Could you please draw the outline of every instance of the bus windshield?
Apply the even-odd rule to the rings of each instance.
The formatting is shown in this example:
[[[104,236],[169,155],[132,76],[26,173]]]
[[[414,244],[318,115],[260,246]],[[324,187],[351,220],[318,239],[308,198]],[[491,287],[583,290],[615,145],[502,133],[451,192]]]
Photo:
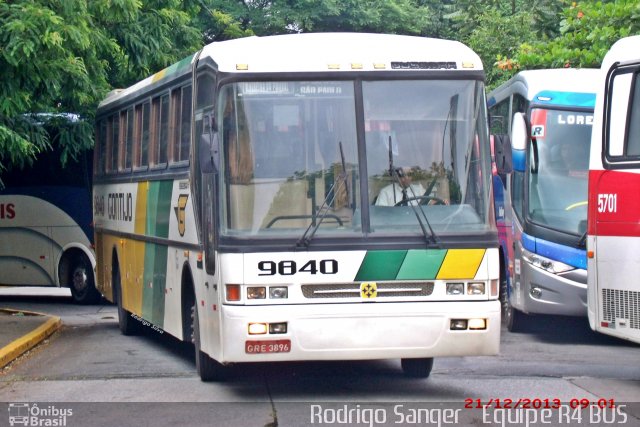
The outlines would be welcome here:
[[[529,175],[529,207],[528,212],[531,219],[538,224],[571,234],[582,234],[586,230],[589,151],[593,112],[540,109],[532,109],[532,137],[536,140],[530,151],[532,171]]]
[[[426,222],[439,237],[456,234],[480,233],[493,230],[489,218],[490,176],[482,172],[490,169],[483,84],[474,80],[373,80],[361,82],[343,80],[339,81],[282,81],[238,82],[225,85],[219,93],[218,129],[223,148],[221,180],[222,233],[231,236],[299,236],[311,225],[318,225],[316,236],[342,236],[400,234],[423,234]]]

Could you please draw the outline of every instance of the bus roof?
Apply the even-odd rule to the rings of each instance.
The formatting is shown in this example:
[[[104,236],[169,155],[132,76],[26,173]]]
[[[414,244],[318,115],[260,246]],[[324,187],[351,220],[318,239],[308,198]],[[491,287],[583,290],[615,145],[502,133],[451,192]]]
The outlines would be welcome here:
[[[489,93],[487,103],[491,106],[503,100],[513,93],[519,94],[528,100],[557,105],[580,105],[593,107],[594,98],[600,79],[600,69],[595,69],[560,68],[562,69],[546,69],[521,71],[509,80]],[[588,94],[588,96],[571,97],[567,96],[557,96],[552,100],[547,99],[551,93],[562,94],[560,93]],[[544,98],[537,99],[540,95]]]
[[[210,44],[203,49],[201,58],[211,57],[222,72],[238,72],[238,66],[246,65],[249,72],[310,72],[395,69],[441,69],[447,67],[458,69],[470,68],[481,71],[482,65],[480,58],[469,48],[461,43],[455,41],[412,36],[364,33],[304,33],[263,37],[251,37]]]
[[[622,38],[615,42],[605,56],[602,63],[602,71],[603,69],[606,73],[614,62],[618,62],[637,61],[640,57],[640,53],[638,53],[638,49],[640,46],[640,35],[637,36],[631,36]],[[603,80],[604,82],[604,75]]]
[[[320,72],[383,71],[449,70],[454,72],[464,70],[479,71],[483,70],[481,59],[473,50],[459,42],[455,41],[412,36],[364,33],[304,33],[261,37],[255,36],[212,43],[204,47],[199,56],[199,61],[211,60],[218,71],[228,73]],[[193,54],[126,89],[112,91],[100,104],[99,109],[140,91],[145,92],[188,73],[197,55]]]

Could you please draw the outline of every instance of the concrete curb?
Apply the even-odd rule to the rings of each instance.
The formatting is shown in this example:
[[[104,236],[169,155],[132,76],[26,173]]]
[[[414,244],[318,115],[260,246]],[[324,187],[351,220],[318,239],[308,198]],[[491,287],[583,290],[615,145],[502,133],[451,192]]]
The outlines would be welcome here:
[[[33,312],[22,310],[4,309],[3,307],[0,311],[7,313],[22,313],[29,316],[42,316],[48,319],[45,322],[30,332],[0,348],[0,368],[4,367],[21,355],[34,347],[52,334],[60,328],[62,324],[61,319],[56,316],[52,316],[41,313]]]

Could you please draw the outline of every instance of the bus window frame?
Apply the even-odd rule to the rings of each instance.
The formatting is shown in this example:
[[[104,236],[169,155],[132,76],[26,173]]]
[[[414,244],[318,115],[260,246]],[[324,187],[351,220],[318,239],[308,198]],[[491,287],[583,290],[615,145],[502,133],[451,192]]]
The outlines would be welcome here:
[[[135,142],[135,111],[133,106],[131,106],[121,111],[121,123],[123,116],[125,125],[122,130],[122,139],[120,145],[121,155],[120,166],[118,170],[119,173],[130,173],[133,168],[133,154]],[[127,160],[130,150],[131,164],[127,168]],[[130,117],[129,114],[131,111],[131,119],[133,122],[131,126],[129,122]],[[128,135],[130,130],[132,131],[132,135]],[[131,144],[131,150],[128,149]]]
[[[189,129],[189,138],[186,142],[189,153],[188,157],[185,159],[176,160],[176,150],[180,150],[184,141],[182,141],[182,134],[183,118],[182,109],[184,105],[184,97],[185,89],[189,88],[191,93],[189,105],[192,105],[193,90],[191,83],[176,86],[171,89],[170,96],[170,110],[169,114],[170,118],[169,129],[168,166],[170,169],[187,167],[190,163],[191,141],[191,129]],[[189,120],[188,125],[191,126],[191,120]],[[191,111],[190,117],[194,114]]]
[[[605,98],[603,128],[602,130],[603,140],[601,157],[604,170],[631,169],[637,169],[640,164],[640,155],[630,156],[625,153],[627,153],[633,108],[640,109],[640,96],[636,98],[634,95],[640,88],[640,63],[622,64],[615,63],[608,72],[606,77],[605,90]],[[614,155],[610,153],[611,145],[611,129],[613,124],[612,113],[612,109],[614,92],[613,88],[616,77],[627,74],[631,74],[631,83],[628,90],[623,93],[627,98],[627,102],[624,120],[624,131],[621,155]]]
[[[119,125],[120,111],[116,111],[109,115],[107,121],[108,124],[107,129],[107,152],[105,170],[105,175],[112,176],[116,175],[118,171],[120,144],[120,127]],[[114,166],[114,141],[117,142],[116,152],[115,167]],[[117,137],[113,135],[116,131],[117,126]]]

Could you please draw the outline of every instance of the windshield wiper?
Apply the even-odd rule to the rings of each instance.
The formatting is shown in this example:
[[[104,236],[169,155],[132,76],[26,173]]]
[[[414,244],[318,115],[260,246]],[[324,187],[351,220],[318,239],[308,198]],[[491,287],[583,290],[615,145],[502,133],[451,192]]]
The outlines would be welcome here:
[[[430,224],[430,223],[424,210],[410,202],[406,203],[409,205],[414,213],[419,224],[427,244],[432,243],[439,244],[438,238]],[[389,170],[396,184],[401,188],[400,176],[397,170],[393,166],[392,143],[392,139],[389,135]],[[408,189],[411,193],[411,198],[415,200],[420,200],[420,196],[416,195],[413,189],[409,184]],[[393,185],[394,199],[395,201],[395,185]],[[425,222],[429,230],[429,233],[425,227]],[[422,218],[419,212],[419,210],[422,214]],[[424,217],[424,223],[422,220]]]
[[[589,231],[585,231],[582,235],[578,241],[576,245],[579,248],[586,248],[586,240],[588,232]]]
[[[338,191],[344,185],[346,192],[347,200],[350,200],[349,195],[349,191],[347,183],[347,176],[345,159],[342,145],[342,141],[338,143],[340,153],[342,170],[330,188],[322,204],[318,209],[319,215],[316,215],[311,222],[301,237],[296,244],[297,247],[308,247],[315,234],[324,220],[328,216],[329,210],[329,206],[332,205],[336,198]],[[341,184],[340,188],[337,184]]]

